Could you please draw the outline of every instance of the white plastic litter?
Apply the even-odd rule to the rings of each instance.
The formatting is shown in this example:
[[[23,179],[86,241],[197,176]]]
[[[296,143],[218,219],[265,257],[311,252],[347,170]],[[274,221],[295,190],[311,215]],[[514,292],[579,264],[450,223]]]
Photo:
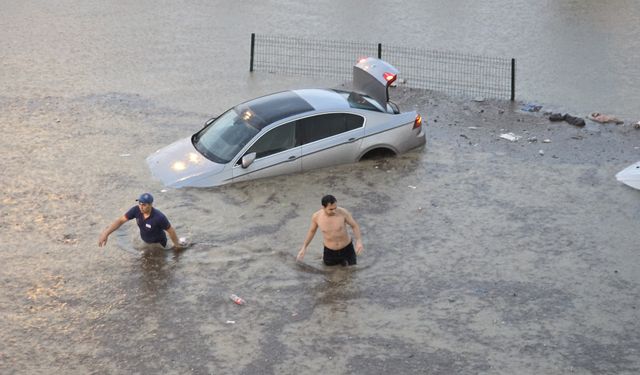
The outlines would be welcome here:
[[[508,140],[512,142],[518,141],[521,137],[516,135],[515,134],[510,132],[511,133],[504,133],[500,135],[500,138]]]

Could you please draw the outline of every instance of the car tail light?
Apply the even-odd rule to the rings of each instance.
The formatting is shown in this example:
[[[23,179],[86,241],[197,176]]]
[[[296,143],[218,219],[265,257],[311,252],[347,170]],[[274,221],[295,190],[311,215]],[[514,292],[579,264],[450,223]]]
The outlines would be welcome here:
[[[415,119],[414,122],[413,129],[415,129],[420,128],[420,127],[422,124],[422,118],[420,114],[417,114]]]
[[[392,73],[386,72],[383,74],[383,78],[387,81],[387,85],[389,85],[395,81],[397,77],[397,75]]]

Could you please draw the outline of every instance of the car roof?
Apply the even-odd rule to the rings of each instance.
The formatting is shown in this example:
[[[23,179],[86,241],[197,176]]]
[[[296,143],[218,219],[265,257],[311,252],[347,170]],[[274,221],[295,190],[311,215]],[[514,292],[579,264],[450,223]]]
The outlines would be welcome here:
[[[298,89],[273,93],[247,101],[235,107],[236,112],[242,116],[252,126],[259,130],[273,123],[289,117],[307,113],[341,111],[357,108],[378,111],[382,110],[366,102],[359,93],[332,89]]]
[[[274,93],[259,97],[243,103],[236,106],[236,111],[244,117],[246,121],[256,128],[261,129],[270,124],[288,117],[308,112],[319,111],[339,110],[349,108],[349,103],[343,96],[332,90],[328,89],[302,89],[300,90],[291,90]]]
[[[315,110],[320,111],[348,109],[349,105],[346,99],[341,95],[335,91],[330,89],[301,89],[297,90],[292,90],[310,104]]]
[[[236,106],[237,113],[242,114],[243,118],[257,128],[260,129],[269,124],[284,118],[298,114],[314,110],[310,103],[293,91],[283,91],[253,99]]]

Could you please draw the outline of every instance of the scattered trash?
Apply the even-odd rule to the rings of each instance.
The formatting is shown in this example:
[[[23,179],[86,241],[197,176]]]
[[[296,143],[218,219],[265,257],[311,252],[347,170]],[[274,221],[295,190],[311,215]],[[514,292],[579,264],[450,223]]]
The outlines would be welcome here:
[[[542,150],[539,150],[539,155],[544,156],[544,150],[540,149]]]
[[[167,189],[164,189],[160,190],[160,192],[164,193],[168,191]]]
[[[65,244],[76,244],[78,243],[78,239],[72,234],[64,234],[61,240],[59,241]]]
[[[549,116],[549,120],[553,122],[564,121],[565,117],[560,113],[553,113]]]
[[[237,323],[233,320],[228,320],[227,319],[226,324],[234,324]]]
[[[622,124],[625,122],[613,116],[603,114],[596,112],[593,113],[591,113],[588,117],[590,120],[595,121],[601,123],[609,123],[611,122],[617,124]]]
[[[579,127],[585,126],[585,122],[583,118],[573,116],[567,113],[563,114],[557,113],[553,113],[549,116],[549,120],[554,122],[561,121],[565,121],[570,124],[577,126],[581,126]]]
[[[416,189],[416,186],[409,185],[408,187],[412,189]]]
[[[541,142],[546,143],[551,143],[551,140],[549,139],[545,139]]]
[[[564,117],[565,117],[565,121],[573,125],[583,127],[581,126],[585,126],[585,122],[584,119],[567,114],[565,114]]]
[[[522,111],[531,112],[536,112],[540,111],[541,108],[542,110],[542,106],[540,105],[529,103],[524,105],[523,106],[521,109]]]
[[[621,182],[627,185],[636,189],[640,189],[640,161],[627,167],[615,175],[616,179]]]
[[[467,139],[469,139],[466,135],[462,134],[460,134],[460,137]]]
[[[120,157],[128,157],[132,154],[124,153],[126,154],[120,154]]]
[[[230,297],[231,300],[235,303],[239,305],[241,305],[245,304],[245,301],[241,298],[235,294],[231,294]]]
[[[537,142],[537,137],[533,136],[534,137],[529,137],[527,140],[528,142],[533,143]]]
[[[479,129],[480,128],[475,126],[471,126],[469,127],[468,128],[468,129],[475,130]]]
[[[638,122],[634,124],[634,128],[636,129],[640,129],[640,121],[638,121]]]
[[[501,138],[508,140],[512,142],[518,141],[521,137],[519,136],[517,136],[513,133],[504,133],[500,135],[500,139]]]
[[[483,102],[486,100],[482,97],[476,97],[472,99],[474,102]]]

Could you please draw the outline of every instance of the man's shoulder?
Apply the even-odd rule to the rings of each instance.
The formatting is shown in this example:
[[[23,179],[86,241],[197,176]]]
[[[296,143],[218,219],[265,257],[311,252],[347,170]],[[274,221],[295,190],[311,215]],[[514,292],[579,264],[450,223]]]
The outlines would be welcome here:
[[[344,216],[349,216],[350,214],[348,210],[344,208],[339,206],[340,207],[336,207],[336,212],[341,215]]]
[[[127,210],[127,211],[124,216],[128,219],[130,220],[137,217],[141,212],[140,211],[137,206],[134,206]]]
[[[166,219],[166,215],[161,211],[159,209],[153,208],[153,215],[158,219]]]

